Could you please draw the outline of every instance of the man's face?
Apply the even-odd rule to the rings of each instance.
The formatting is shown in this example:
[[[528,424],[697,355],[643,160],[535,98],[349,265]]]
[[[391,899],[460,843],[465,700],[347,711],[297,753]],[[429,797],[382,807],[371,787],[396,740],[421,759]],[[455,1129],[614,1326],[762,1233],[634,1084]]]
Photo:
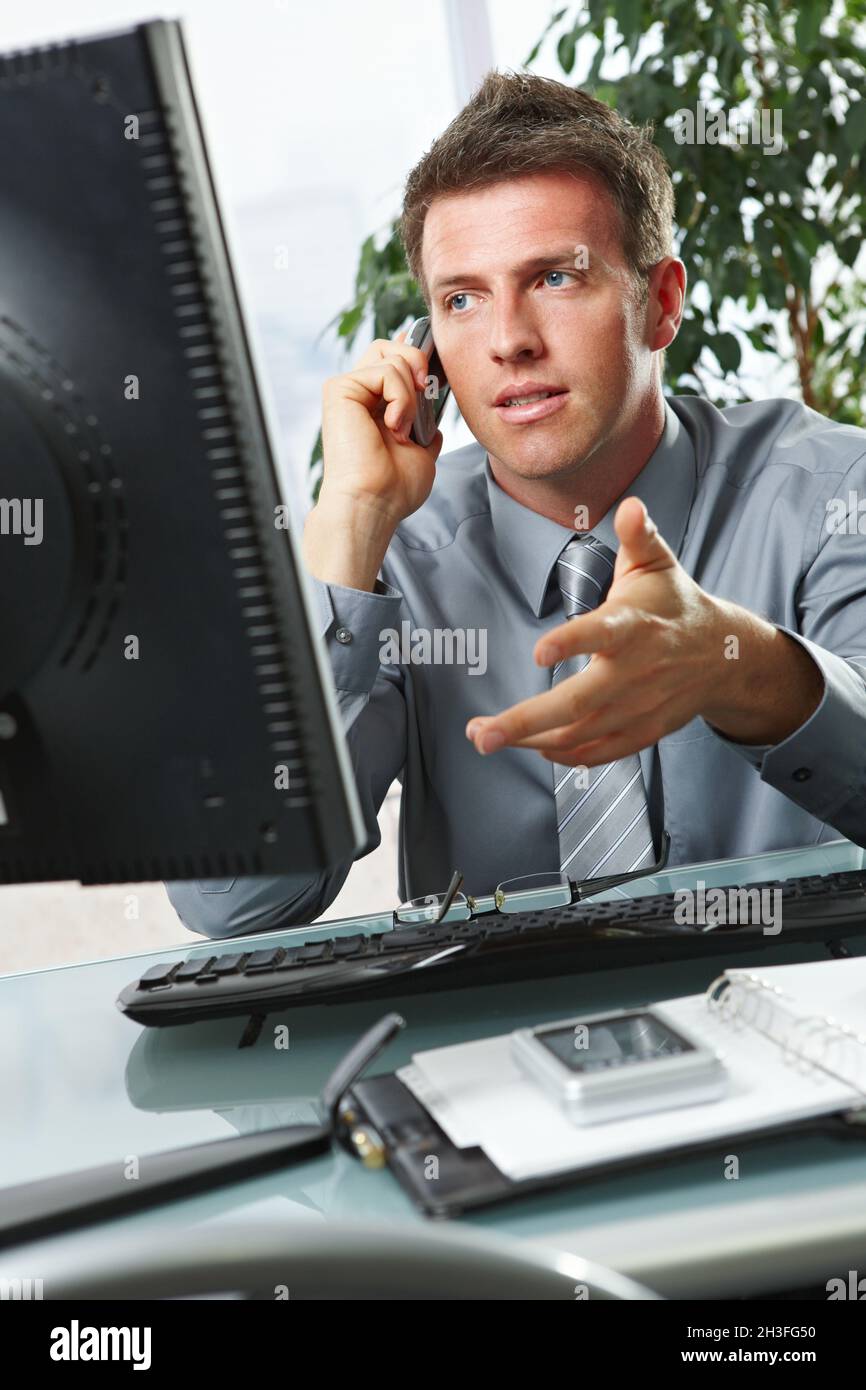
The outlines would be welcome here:
[[[434,339],[466,424],[496,462],[522,479],[573,478],[585,461],[633,428],[658,375],[647,327],[647,309],[639,304],[622,250],[619,212],[605,186],[596,177],[549,172],[507,180],[487,187],[434,200],[425,219],[422,262],[429,291]],[[530,395],[545,389],[558,393],[545,401],[521,406],[496,403],[515,387]]]

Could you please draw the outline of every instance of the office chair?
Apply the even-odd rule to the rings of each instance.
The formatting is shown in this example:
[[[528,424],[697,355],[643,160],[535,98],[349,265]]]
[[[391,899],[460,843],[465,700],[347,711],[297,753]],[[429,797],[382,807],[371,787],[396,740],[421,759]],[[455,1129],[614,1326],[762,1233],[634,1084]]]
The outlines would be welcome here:
[[[164,1226],[98,1235],[91,1230],[4,1251],[0,1259],[0,1276],[8,1277],[25,1268],[41,1271],[45,1299],[83,1300],[201,1298],[223,1295],[275,1300],[278,1296],[306,1300],[470,1300],[544,1300],[551,1299],[656,1300],[660,1296],[625,1276],[577,1256],[538,1246],[526,1246],[465,1227],[402,1226],[386,1229],[368,1224],[254,1221],[246,1217],[199,1229]]]

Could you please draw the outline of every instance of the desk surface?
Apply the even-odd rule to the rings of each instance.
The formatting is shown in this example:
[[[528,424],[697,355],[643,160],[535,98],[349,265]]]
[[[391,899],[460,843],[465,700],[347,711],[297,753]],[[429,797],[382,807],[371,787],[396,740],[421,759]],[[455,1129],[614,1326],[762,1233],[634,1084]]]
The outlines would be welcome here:
[[[154,961],[172,957],[171,951],[0,978],[0,1043],[5,1064],[0,1075],[0,1186],[205,1140],[318,1118],[313,1104],[329,1072],[354,1039],[389,1007],[396,1007],[408,1025],[371,1070],[392,1071],[417,1051],[586,1011],[632,1005],[703,990],[720,970],[739,961],[729,939],[717,958],[601,972],[552,981],[451,991],[391,1001],[305,1007],[270,1016],[255,1047],[239,1050],[241,1019],[146,1030],[122,1016],[114,1003],[120,990]],[[739,1296],[813,1284],[862,1266],[866,1257],[866,1148],[817,1139],[756,1148],[742,1154],[738,1181],[725,1180],[715,1160],[676,1162],[661,1171],[594,1182],[469,1215],[462,1220],[512,1239],[536,1241],[598,1260],[672,1297]],[[133,1233],[143,1223],[193,1224],[243,1217],[358,1220],[392,1223],[423,1221],[387,1170],[371,1172],[338,1150],[297,1167],[110,1224]],[[702,877],[708,885],[862,867],[866,853],[844,841],[793,854],[766,856],[732,865],[693,866],[653,880],[643,892],[685,886]],[[383,926],[386,920],[368,917],[254,936],[260,947]],[[790,943],[782,936],[768,939],[764,965],[827,957],[821,947]],[[274,1047],[274,1028],[289,1027],[289,1049]],[[853,953],[866,954],[866,930],[846,943]]]

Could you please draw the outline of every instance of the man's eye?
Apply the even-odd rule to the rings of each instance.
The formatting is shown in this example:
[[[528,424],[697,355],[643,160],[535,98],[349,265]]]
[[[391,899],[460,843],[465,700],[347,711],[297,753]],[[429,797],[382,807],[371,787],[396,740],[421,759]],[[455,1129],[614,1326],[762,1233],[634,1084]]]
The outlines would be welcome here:
[[[446,302],[446,310],[449,312],[454,312],[461,313],[467,306],[465,302],[472,297],[468,292],[458,292],[450,297]],[[459,304],[458,301],[465,301]]]
[[[560,270],[552,270],[545,273],[544,279],[547,280],[551,277],[560,277],[559,281],[551,287],[558,288],[568,281],[573,282],[577,281],[579,277],[573,273]]]

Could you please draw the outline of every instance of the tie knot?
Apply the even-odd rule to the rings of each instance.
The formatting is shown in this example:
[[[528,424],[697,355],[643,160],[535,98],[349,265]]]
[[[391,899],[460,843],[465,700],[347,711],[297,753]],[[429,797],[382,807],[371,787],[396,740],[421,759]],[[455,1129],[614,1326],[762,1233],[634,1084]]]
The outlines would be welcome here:
[[[557,562],[557,578],[567,617],[572,617],[598,607],[605,597],[612,581],[615,562],[615,552],[594,536],[590,534],[574,537],[564,548]]]

